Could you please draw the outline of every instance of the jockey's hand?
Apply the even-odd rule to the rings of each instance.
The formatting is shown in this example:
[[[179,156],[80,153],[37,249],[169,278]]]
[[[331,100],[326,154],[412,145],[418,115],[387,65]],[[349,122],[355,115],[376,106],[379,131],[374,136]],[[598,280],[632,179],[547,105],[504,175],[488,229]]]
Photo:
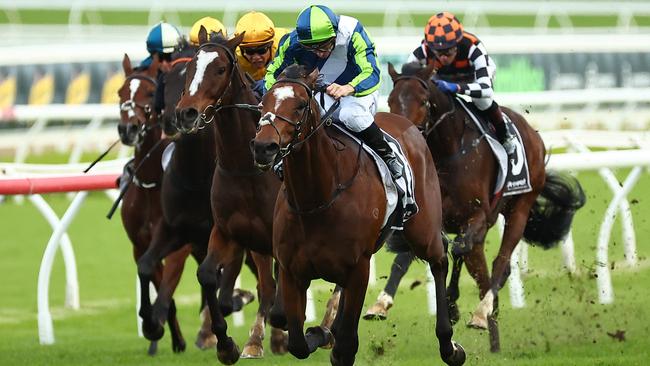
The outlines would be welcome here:
[[[335,84],[337,83],[332,83],[327,87],[326,92],[327,94],[336,99],[347,96],[352,95],[354,92],[354,87],[348,84],[343,85]]]
[[[459,84],[449,82],[442,80],[436,79],[434,81],[439,90],[444,91],[442,92],[450,93],[454,94],[459,92],[460,88]]]

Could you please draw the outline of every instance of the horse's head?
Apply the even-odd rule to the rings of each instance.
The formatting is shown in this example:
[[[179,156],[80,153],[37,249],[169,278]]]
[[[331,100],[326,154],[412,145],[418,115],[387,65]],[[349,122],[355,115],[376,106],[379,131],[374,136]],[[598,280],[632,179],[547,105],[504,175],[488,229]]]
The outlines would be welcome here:
[[[228,92],[238,71],[235,55],[235,50],[243,38],[243,33],[229,40],[221,37],[209,40],[206,29],[202,26],[199,32],[199,38],[200,46],[196,54],[187,66],[185,85],[182,95],[176,107],[176,113],[177,127],[183,132],[191,132],[202,128],[213,120],[216,112],[222,104],[222,99]]]
[[[399,114],[407,118],[420,128],[423,128],[431,116],[431,100],[433,85],[430,81],[435,72],[433,65],[423,67],[419,63],[415,62],[403,65],[401,74],[397,72],[391,63],[388,64],[388,71],[393,82],[394,86],[388,98],[388,102],[391,113]]]
[[[156,123],[156,118],[154,108],[154,98],[157,87],[156,79],[159,66],[159,61],[156,57],[147,70],[133,70],[129,57],[125,54],[122,64],[124,69],[125,79],[124,83],[118,91],[118,95],[120,100],[120,121],[118,125],[118,133],[123,144],[130,146],[138,146],[142,143],[146,133],[154,127]]]
[[[183,49],[173,55],[173,59],[170,71],[165,74],[164,79],[165,86],[164,93],[164,97],[165,108],[161,115],[163,131],[169,136],[175,136],[179,131],[176,122],[176,106],[180,99],[184,89],[188,65],[192,59],[198,48],[189,44],[185,44]]]
[[[259,128],[255,137],[251,142],[251,147],[253,151],[256,167],[265,170],[270,168],[278,158],[282,158],[288,154],[296,143],[305,138],[303,131],[315,125],[307,126],[310,115],[315,114],[315,122],[318,118],[318,109],[313,103],[312,92],[318,77],[318,70],[314,69],[310,74],[302,65],[293,65],[286,68],[272,87],[265,95],[262,101],[262,116],[259,123]]]

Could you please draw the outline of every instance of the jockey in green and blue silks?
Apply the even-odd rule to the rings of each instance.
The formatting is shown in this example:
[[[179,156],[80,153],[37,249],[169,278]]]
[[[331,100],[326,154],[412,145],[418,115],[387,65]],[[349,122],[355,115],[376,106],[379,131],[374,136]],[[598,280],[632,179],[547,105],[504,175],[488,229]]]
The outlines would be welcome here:
[[[298,16],[295,30],[284,37],[280,42],[276,56],[267,69],[264,86],[268,91],[283,70],[290,65],[295,63],[318,69],[326,86],[325,105],[321,106],[323,114],[338,98],[341,103],[339,109],[334,114],[348,129],[352,131],[385,160],[394,177],[401,176],[403,168],[386,142],[381,131],[374,122],[374,116],[377,110],[378,100],[378,90],[381,79],[374,43],[357,19],[343,15],[338,16],[328,7],[321,5],[313,5],[303,10]]]
[[[139,68],[148,68],[152,61],[153,55],[158,55],[161,64],[161,68],[163,72],[169,71],[172,53],[179,48],[183,41],[183,37],[176,27],[168,23],[160,22],[151,28],[147,36],[146,45],[149,56],[140,63]]]

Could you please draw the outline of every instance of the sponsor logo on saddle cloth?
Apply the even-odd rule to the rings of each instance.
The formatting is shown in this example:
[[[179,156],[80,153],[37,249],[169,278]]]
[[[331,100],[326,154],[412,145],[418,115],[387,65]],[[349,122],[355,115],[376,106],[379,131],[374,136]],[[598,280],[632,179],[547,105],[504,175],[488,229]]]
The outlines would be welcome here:
[[[499,166],[495,187],[493,193],[496,194],[501,191],[503,196],[508,196],[526,193],[532,190],[530,183],[529,172],[526,157],[525,149],[522,138],[514,123],[513,124],[509,118],[505,113],[503,114],[506,125],[512,135],[516,137],[514,142],[515,146],[515,152],[509,157],[503,147],[492,133],[488,132],[487,123],[480,115],[474,105],[457,96],[456,100],[464,108],[481,133],[485,135],[487,142],[495,156]]]
[[[403,222],[405,222],[418,212],[418,207],[415,200],[414,191],[414,183],[413,172],[410,165],[403,152],[401,146],[397,140],[382,130],[387,141],[404,167],[404,173],[402,177],[394,181],[386,164],[369,146],[363,144],[363,148],[372,157],[379,172],[385,189],[387,206],[385,216],[382,223],[382,229],[385,227],[390,217],[396,209],[398,204],[402,204]],[[361,141],[342,125],[338,123],[331,124],[340,130],[361,145]],[[393,220],[392,230],[403,230],[403,226]],[[398,201],[400,197],[398,186],[400,191],[404,193],[400,203]]]

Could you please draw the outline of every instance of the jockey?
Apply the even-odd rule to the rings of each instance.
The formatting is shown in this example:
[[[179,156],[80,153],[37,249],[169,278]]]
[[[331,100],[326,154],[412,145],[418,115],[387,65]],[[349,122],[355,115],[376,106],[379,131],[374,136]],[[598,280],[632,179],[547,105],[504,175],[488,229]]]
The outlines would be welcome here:
[[[437,77],[434,81],[440,90],[448,93],[468,95],[476,107],[485,113],[495,126],[497,137],[508,154],[513,154],[515,147],[513,141],[514,137],[507,128],[500,107],[493,99],[494,92],[492,83],[496,69],[495,64],[489,56],[482,42],[474,35],[464,31],[461,23],[454,15],[448,12],[443,12],[432,16],[425,27],[424,38],[420,46],[413,51],[407,62],[417,61],[423,64],[434,64]]]
[[[298,15],[296,29],[282,40],[275,58],[267,68],[265,79],[265,89],[270,88],[284,69],[293,63],[318,68],[323,75],[323,80],[326,85],[323,110],[329,109],[336,99],[340,99],[340,107],[334,114],[347,128],[353,132],[385,161],[394,179],[401,177],[403,168],[385,139],[381,131],[374,121],[374,115],[377,110],[380,76],[374,44],[358,20],[344,15],[337,16],[331,9],[322,5],[311,5]]]
[[[183,37],[176,27],[168,23],[160,22],[151,28],[147,37],[146,44],[149,55],[146,59],[142,61],[139,67],[142,68],[148,68],[152,61],[154,55],[158,55],[159,60],[161,63],[160,67],[163,72],[167,72],[171,67],[171,61],[172,53],[179,48],[180,45],[183,40]]]
[[[220,31],[224,37],[227,38],[227,30],[225,26],[218,20],[214,18],[210,17],[203,17],[195,22],[191,28],[189,36],[189,41],[191,45],[195,46],[199,46],[199,35],[200,27],[202,26],[206,29],[208,36],[209,40],[213,34],[218,34]]]

